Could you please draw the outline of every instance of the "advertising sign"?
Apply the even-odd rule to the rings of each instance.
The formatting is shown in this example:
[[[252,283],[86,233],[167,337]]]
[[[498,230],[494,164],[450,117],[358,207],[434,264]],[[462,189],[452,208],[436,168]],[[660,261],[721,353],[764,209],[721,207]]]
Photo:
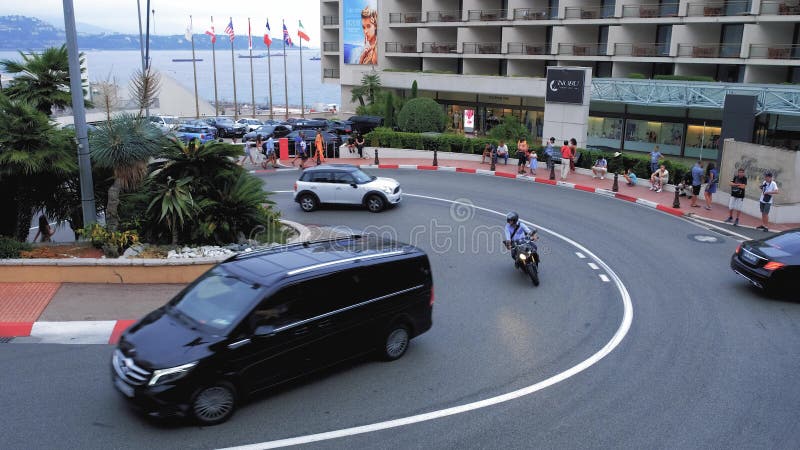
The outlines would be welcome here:
[[[471,109],[465,109],[463,118],[464,124],[464,133],[470,133],[474,131],[475,111]]]
[[[549,102],[579,104],[583,104],[583,98],[585,79],[585,72],[582,70],[576,70],[557,68],[548,68],[547,73],[547,85],[545,101]]]
[[[377,41],[378,23],[377,0],[342,0],[344,25],[343,30],[344,48],[344,63],[349,64],[371,65],[378,63],[378,48]]]

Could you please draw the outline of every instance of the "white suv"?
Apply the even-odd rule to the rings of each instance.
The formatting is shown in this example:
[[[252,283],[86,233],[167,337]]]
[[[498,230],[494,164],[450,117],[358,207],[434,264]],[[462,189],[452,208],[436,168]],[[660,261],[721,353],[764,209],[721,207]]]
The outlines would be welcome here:
[[[380,212],[388,206],[398,204],[402,198],[402,190],[399,183],[395,179],[371,176],[366,174],[357,167],[352,165],[328,164],[309,168],[304,171],[294,186],[294,199],[304,211],[309,212],[314,210],[321,204],[344,204],[365,205],[370,212]]]

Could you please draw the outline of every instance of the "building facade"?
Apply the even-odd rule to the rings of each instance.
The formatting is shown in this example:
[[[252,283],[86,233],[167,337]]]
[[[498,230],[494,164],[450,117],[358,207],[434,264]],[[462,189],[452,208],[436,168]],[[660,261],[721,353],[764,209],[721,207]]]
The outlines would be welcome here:
[[[513,114],[540,138],[543,118],[546,70],[550,65],[591,67],[593,80],[587,146],[600,148],[650,151],[656,144],[664,154],[718,159],[724,97],[719,98],[720,89],[731,94],[746,87],[746,92],[760,97],[753,135],[753,142],[792,149],[800,147],[800,58],[800,3],[796,0],[662,0],[658,2],[651,0],[321,0],[322,80],[342,85],[342,105],[351,104],[351,87],[358,86],[364,73],[378,73],[383,87],[395,90],[398,95],[406,95],[416,80],[420,94],[437,99],[452,119],[451,128],[463,129],[465,111],[474,112],[476,132],[488,130],[502,118]],[[369,49],[370,58],[364,59],[364,49]],[[784,100],[768,101],[770,96]],[[377,38],[370,42],[373,30]]]

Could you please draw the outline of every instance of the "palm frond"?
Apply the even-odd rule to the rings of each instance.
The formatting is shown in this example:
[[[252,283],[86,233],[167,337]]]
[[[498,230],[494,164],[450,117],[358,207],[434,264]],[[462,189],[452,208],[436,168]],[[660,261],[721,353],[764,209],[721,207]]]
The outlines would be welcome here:
[[[153,106],[160,90],[160,74],[152,69],[147,69],[143,70],[139,70],[135,73],[130,82],[130,95],[137,103],[139,107],[139,115],[142,115],[145,109]]]

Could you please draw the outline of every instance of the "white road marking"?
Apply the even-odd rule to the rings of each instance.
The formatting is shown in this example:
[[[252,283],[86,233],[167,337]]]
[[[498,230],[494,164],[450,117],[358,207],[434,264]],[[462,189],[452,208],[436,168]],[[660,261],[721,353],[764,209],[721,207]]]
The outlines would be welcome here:
[[[581,244],[556,232],[523,220],[526,223],[555,237],[560,239],[581,250],[599,264],[612,278],[621,295],[623,306],[623,315],[621,323],[609,342],[587,359],[564,371],[532,385],[497,396],[453,407],[376,423],[320,433],[259,443],[230,448],[252,450],[273,448],[310,443],[356,435],[418,423],[467,412],[517,399],[539,391],[563,381],[587,369],[598,362],[610,353],[622,342],[629,330],[633,320],[633,309],[630,295],[621,280],[609,266]],[[507,213],[442,198],[411,194],[404,194],[408,196],[422,198],[454,204],[461,204],[503,217]]]
[[[657,208],[658,204],[659,203],[655,202],[645,199],[641,198],[637,198],[635,203],[646,206],[652,208]]]
[[[610,281],[608,277],[604,274],[600,274],[599,276],[602,281],[604,282],[608,282]]]
[[[589,262],[588,264],[590,268],[592,268],[594,270],[599,270],[599,266],[598,266],[594,263],[593,262]]]
[[[401,169],[408,169],[415,170],[417,169],[417,165],[398,165],[398,168]]]
[[[585,255],[579,252],[577,252],[575,253],[577,257],[581,259],[585,259],[586,257]]]
[[[292,193],[295,191],[291,190],[278,190],[274,191],[270,191],[273,193]]]

